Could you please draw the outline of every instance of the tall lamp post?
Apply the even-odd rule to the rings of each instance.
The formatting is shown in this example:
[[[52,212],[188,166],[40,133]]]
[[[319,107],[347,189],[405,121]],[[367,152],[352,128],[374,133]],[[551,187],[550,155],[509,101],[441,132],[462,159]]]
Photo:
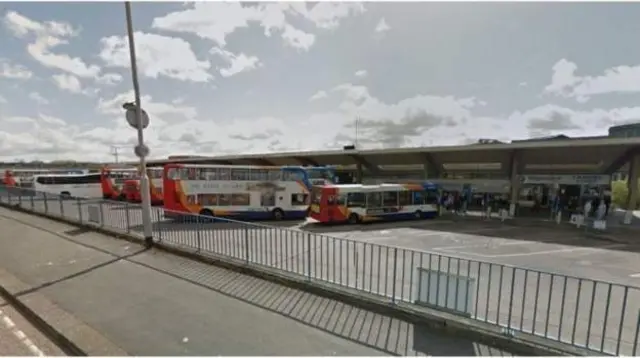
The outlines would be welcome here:
[[[130,126],[137,130],[138,145],[134,149],[135,153],[140,159],[140,180],[142,204],[142,216],[145,244],[150,247],[153,243],[152,230],[150,192],[149,179],[147,175],[146,164],[146,158],[149,154],[149,149],[145,146],[144,141],[143,131],[149,124],[149,118],[146,112],[142,109],[141,105],[140,92],[138,78],[131,10],[130,2],[126,0],[125,5],[128,39],[131,65],[132,79],[135,96],[135,103],[126,103],[122,106],[126,111],[126,119]]]

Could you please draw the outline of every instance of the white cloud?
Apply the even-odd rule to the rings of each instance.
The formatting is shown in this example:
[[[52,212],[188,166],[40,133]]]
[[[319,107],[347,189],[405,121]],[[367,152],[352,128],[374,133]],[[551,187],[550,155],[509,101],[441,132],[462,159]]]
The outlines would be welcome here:
[[[220,74],[224,77],[230,77],[240,73],[250,71],[262,66],[262,64],[257,57],[253,56],[248,56],[243,53],[236,55],[228,51],[224,50],[220,48],[212,48],[211,53],[219,56],[230,65],[226,68],[222,68],[219,70]]]
[[[42,104],[45,105],[50,103],[48,99],[44,98],[42,95],[37,92],[33,92],[29,93],[28,97],[33,100],[38,104]]]
[[[0,103],[8,103],[8,102],[5,97],[4,97],[0,95]]]
[[[13,11],[8,11],[3,19],[4,24],[16,36],[22,38],[32,34],[36,37],[32,42],[27,45],[27,52],[37,61],[45,67],[59,69],[79,77],[99,80],[102,78],[100,66],[88,64],[78,57],[73,57],[67,54],[57,54],[50,51],[54,48],[69,43],[67,39],[75,37],[79,34],[79,30],[74,28],[68,23],[52,21],[40,22],[30,19]],[[107,74],[112,80],[114,75]]]
[[[363,78],[367,76],[368,74],[369,73],[365,70],[357,70],[354,75],[359,78]]]
[[[167,103],[154,101],[152,97],[148,95],[142,95],[141,100],[142,107],[150,116],[151,123],[149,127],[156,126],[162,126],[169,122],[195,118],[197,114],[196,108],[180,103]],[[109,99],[99,98],[97,106],[98,113],[109,115],[121,116],[124,123],[124,110],[121,106],[126,102],[134,101],[135,98],[133,90],[119,94]]]
[[[52,116],[41,114],[40,115],[40,120],[41,122],[46,124],[55,126],[62,127],[66,126],[67,124],[64,120]]]
[[[328,96],[327,92],[323,90],[317,91],[314,95],[309,98],[309,101],[314,101],[319,100],[325,98],[329,97]]]
[[[72,93],[82,93],[82,87],[80,82],[76,76],[65,74],[52,75],[52,79],[56,86],[62,90],[68,91]]]
[[[122,75],[115,73],[107,73],[97,79],[98,84],[110,85],[114,85],[122,81],[123,79]]]
[[[25,67],[21,65],[17,64],[11,64],[5,59],[0,58],[0,78],[16,79],[23,80],[30,79],[33,75],[33,73]]]
[[[208,61],[202,61],[198,60],[189,43],[182,39],[141,32],[135,32],[136,56],[139,71],[147,77],[156,78],[163,76],[183,81],[206,82],[212,79],[212,75],[207,72],[211,65]],[[108,66],[130,68],[130,62],[128,42],[126,36],[112,36],[101,39],[102,48],[99,56]]]
[[[349,16],[363,13],[365,9],[362,3],[354,2],[319,2],[306,12],[307,7],[300,7],[296,9],[306,18],[314,23],[318,28],[331,29],[338,27],[341,19]]]
[[[347,83],[334,87],[327,95],[336,96],[340,104],[336,109],[299,116],[278,118],[269,115],[247,118],[200,118],[196,109],[186,104],[184,97],[162,102],[144,95],[141,103],[151,117],[151,125],[145,132],[145,139],[151,149],[152,157],[159,158],[180,153],[207,155],[226,153],[257,153],[287,150],[314,150],[340,147],[353,141],[355,135],[354,120],[359,117],[358,133],[359,145],[364,148],[372,148],[425,145],[445,145],[496,137],[495,133],[505,133],[499,139],[505,140],[532,136],[564,133],[570,135],[594,135],[606,133],[607,126],[640,117],[640,107],[578,111],[558,106],[545,105],[501,117],[487,117],[478,115],[476,111],[484,102],[473,97],[461,98],[450,96],[416,95],[389,104],[371,95],[368,88]],[[60,119],[50,116],[1,118],[0,147],[3,158],[20,158],[95,160],[110,160],[109,145],[117,145],[123,147],[122,159],[133,160],[132,148],[136,140],[135,132],[123,120],[122,102],[133,100],[133,93],[129,91],[110,98],[99,100],[97,111],[111,119],[96,127],[85,131]]]
[[[153,19],[152,28],[177,32],[194,34],[202,38],[211,40],[220,47],[226,47],[228,36],[238,30],[256,24],[263,28],[265,36],[270,37],[274,31],[279,31],[281,37],[287,45],[300,50],[308,50],[315,41],[315,35],[307,33],[295,27],[288,21],[287,16],[300,16],[314,24],[317,28],[328,29],[335,29],[339,24],[340,20],[353,14],[358,14],[364,12],[363,4],[356,3],[342,3],[320,2],[309,8],[306,3],[260,3],[256,5],[245,5],[235,2],[195,2],[189,4],[186,9],[181,10]]]
[[[521,87],[527,87],[528,85],[529,84],[525,81],[523,81],[519,83],[518,86]]]
[[[375,28],[375,32],[378,33],[383,33],[391,29],[391,28],[386,22],[385,18],[384,17],[380,19]]]
[[[640,65],[636,66],[617,66],[612,68],[606,69],[602,75],[594,76],[580,76],[575,74],[579,66],[574,63],[565,59],[560,59],[552,68],[553,73],[551,83],[545,87],[545,92],[559,96],[570,98],[574,98],[579,102],[583,103],[589,100],[591,96],[612,93],[631,93],[640,92]]]

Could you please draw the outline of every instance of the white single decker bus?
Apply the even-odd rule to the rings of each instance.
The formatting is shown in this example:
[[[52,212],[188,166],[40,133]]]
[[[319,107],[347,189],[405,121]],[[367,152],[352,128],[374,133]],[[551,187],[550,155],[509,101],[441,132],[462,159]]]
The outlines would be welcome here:
[[[36,175],[33,181],[35,191],[49,193],[59,195],[67,198],[71,197],[78,198],[102,198],[101,177],[101,173],[88,173],[86,174],[58,174]]]

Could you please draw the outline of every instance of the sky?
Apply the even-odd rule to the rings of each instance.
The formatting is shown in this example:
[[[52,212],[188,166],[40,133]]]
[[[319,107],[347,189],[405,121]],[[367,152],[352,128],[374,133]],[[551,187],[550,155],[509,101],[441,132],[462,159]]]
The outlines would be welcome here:
[[[635,45],[640,34],[640,3],[478,3],[322,2],[304,3],[146,2],[132,4],[142,108],[150,115],[150,124],[143,134],[153,159],[174,155],[211,155],[337,149],[352,143],[363,149],[466,144],[482,138],[508,140],[559,134],[572,136],[604,135],[610,125],[640,121],[640,46]],[[112,161],[116,149],[120,160],[133,159],[137,132],[126,124],[122,103],[134,100],[124,3],[58,3],[2,2],[0,12],[0,160],[67,160]]]

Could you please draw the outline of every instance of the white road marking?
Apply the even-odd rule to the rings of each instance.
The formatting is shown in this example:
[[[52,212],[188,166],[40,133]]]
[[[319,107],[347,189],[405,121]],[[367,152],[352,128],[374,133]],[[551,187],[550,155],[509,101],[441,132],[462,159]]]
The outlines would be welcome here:
[[[491,255],[469,252],[464,252],[464,254],[474,256],[486,258],[497,258],[516,257],[531,256],[543,254],[552,254],[572,252],[576,252],[595,251],[604,249],[608,249],[619,248],[628,246],[624,244],[613,244],[604,246],[587,248],[583,247],[572,247],[561,249],[550,250],[538,251],[523,253],[503,254]]]
[[[634,278],[640,278],[640,273],[636,273],[629,275],[629,277]]]
[[[21,342],[24,345],[28,348],[30,352],[37,356],[45,356],[45,354],[28,338],[24,332],[18,329],[13,321],[6,315],[0,309],[0,316],[6,328],[10,330]]]

